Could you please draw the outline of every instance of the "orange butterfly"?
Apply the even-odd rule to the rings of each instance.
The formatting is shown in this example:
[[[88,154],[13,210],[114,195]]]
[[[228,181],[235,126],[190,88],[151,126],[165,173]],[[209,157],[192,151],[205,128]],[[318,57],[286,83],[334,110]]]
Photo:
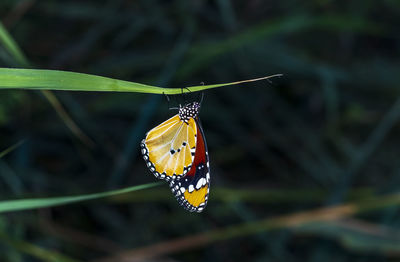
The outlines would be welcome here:
[[[198,116],[200,108],[200,103],[194,102],[179,107],[179,113],[154,128],[147,133],[145,138],[141,143],[141,151],[146,164],[150,170],[157,178],[166,180],[170,183],[170,187],[178,202],[186,209],[191,212],[202,212],[207,204],[210,184],[209,161],[208,152],[204,134]]]

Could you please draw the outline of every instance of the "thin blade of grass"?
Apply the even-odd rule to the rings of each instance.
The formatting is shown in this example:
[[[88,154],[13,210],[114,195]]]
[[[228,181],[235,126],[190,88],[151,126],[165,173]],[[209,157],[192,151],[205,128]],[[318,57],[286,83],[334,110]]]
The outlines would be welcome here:
[[[0,41],[7,51],[13,56],[17,63],[24,67],[29,67],[29,63],[27,59],[15,41],[8,32],[2,23],[0,21]]]
[[[0,213],[15,211],[26,210],[41,208],[58,206],[73,203],[96,199],[121,194],[129,193],[135,191],[149,188],[157,186],[163,182],[156,182],[121,189],[103,192],[97,193],[72,196],[59,197],[41,198],[28,199],[10,200],[0,202]]]
[[[68,114],[60,102],[54,94],[54,93],[48,90],[42,90],[43,95],[44,95],[56,111],[61,119],[63,120],[65,124],[71,131],[74,135],[80,139],[83,143],[92,148],[95,146],[95,142],[79,128],[79,127],[72,119]]]
[[[258,81],[265,80],[276,77],[280,77],[284,75],[282,74],[276,74],[268,76],[252,79],[239,81],[227,83],[218,84],[204,85],[200,86],[196,86],[186,87],[191,91],[201,91],[203,90],[215,88],[227,86],[236,85],[244,83],[254,82]]]
[[[225,86],[237,85],[243,83],[264,80],[274,77],[282,76],[278,74],[254,79],[219,84],[192,86],[188,90],[185,88],[164,88],[126,81],[99,76],[79,73],[55,70],[27,69],[0,68],[0,89],[21,89],[44,90],[84,91],[99,91],[130,92],[160,94],[178,94],[198,91]]]
[[[0,158],[4,157],[6,155],[14,150],[25,142],[25,140],[22,140],[18,142],[2,151],[1,153],[0,151]]]

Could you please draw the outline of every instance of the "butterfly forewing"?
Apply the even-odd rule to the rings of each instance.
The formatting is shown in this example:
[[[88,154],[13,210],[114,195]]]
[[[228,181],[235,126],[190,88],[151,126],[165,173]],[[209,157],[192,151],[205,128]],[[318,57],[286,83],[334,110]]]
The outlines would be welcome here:
[[[187,122],[181,121],[179,115],[175,115],[166,121],[162,123],[148,132],[145,139],[142,141],[141,146],[142,153],[147,165],[153,174],[157,177],[169,181],[174,179],[178,179],[186,174],[190,168],[192,164],[196,147],[197,131],[196,121],[190,118]]]

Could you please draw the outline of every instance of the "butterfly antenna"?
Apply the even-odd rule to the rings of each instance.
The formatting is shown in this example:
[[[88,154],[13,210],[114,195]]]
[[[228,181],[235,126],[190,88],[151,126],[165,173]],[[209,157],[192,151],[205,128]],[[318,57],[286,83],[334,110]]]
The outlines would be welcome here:
[[[163,92],[163,94],[166,98],[168,106],[169,110],[170,108],[170,99],[168,95]]]
[[[191,92],[191,90],[187,87],[182,87],[181,90],[182,94],[184,94],[186,93],[183,93],[183,89],[186,89],[190,94]]]
[[[199,104],[200,104],[201,107],[203,100],[204,96],[204,92],[201,92],[201,96]],[[200,84],[204,86],[206,84],[204,82],[200,82]]]
[[[169,103],[170,99],[169,97],[166,93],[165,95],[165,92],[162,93],[166,98]]]
[[[274,86],[276,86],[276,85],[272,80],[268,78],[269,79],[266,79],[269,83],[270,84]],[[279,74],[275,76],[278,77],[279,77],[279,78],[283,76],[283,74]]]
[[[204,92],[201,93],[200,103],[199,103],[201,107],[204,97]]]

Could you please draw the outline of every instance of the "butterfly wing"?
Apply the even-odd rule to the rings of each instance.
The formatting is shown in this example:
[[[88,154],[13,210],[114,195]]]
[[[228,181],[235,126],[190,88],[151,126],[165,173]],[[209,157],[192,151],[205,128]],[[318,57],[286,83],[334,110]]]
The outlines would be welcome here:
[[[196,120],[197,126],[197,139],[195,157],[191,168],[187,174],[182,178],[178,180],[171,181],[170,184],[171,189],[179,203],[182,206],[189,211],[194,212],[202,212],[207,203],[210,185],[209,162],[208,151],[203,131],[199,120]]]
[[[141,151],[146,164],[152,173],[158,178],[169,181],[183,177],[190,169],[192,165],[196,148],[197,132],[197,125],[194,119],[185,122],[180,119],[179,115],[175,115],[148,132],[145,139],[141,142]]]

